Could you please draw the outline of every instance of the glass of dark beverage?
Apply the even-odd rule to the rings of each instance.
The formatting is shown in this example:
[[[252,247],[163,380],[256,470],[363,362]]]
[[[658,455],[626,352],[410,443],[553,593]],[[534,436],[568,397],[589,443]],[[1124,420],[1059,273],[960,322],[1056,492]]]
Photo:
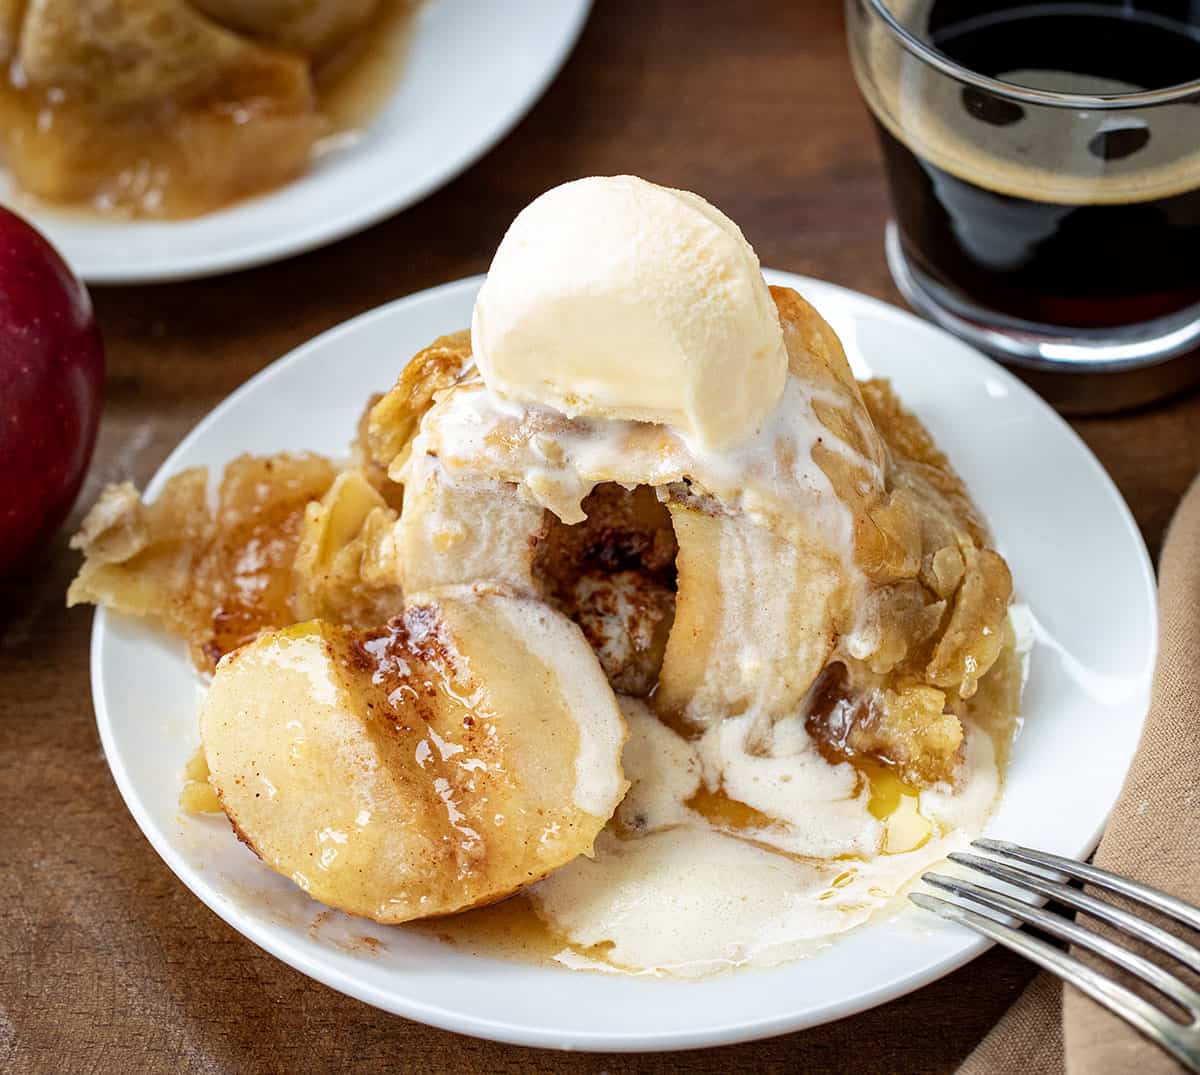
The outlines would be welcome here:
[[[1200,377],[1200,357],[1179,358],[1200,346],[1200,4],[1191,0],[846,0],[849,40],[856,78],[878,128],[896,216],[887,233],[887,257],[896,283],[914,309],[997,357],[1044,374],[1077,371],[1110,375],[1055,390],[1056,402],[1079,410],[1137,404]],[[1095,385],[1122,386],[1115,394]]]

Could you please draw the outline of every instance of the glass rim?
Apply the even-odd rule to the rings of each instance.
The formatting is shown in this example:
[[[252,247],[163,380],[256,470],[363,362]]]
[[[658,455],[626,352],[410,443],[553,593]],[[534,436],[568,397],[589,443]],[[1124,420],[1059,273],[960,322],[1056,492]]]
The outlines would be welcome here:
[[[1097,95],[1059,92],[1025,87],[978,73],[958,63],[922,40],[905,27],[888,8],[884,0],[867,0],[871,8],[906,50],[942,73],[959,81],[967,83],[998,97],[1046,107],[1088,110],[1113,110],[1162,105],[1200,96],[1200,79],[1153,90]]]

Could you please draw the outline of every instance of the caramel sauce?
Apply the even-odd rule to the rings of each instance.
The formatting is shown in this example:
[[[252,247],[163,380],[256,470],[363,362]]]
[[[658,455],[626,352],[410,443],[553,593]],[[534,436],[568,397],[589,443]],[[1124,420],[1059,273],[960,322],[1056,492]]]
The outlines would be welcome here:
[[[269,48],[253,48],[240,66],[232,62],[220,70],[208,90],[198,94],[190,78],[156,91],[153,70],[140,76],[147,85],[122,97],[110,86],[119,80],[138,81],[139,73],[125,70],[100,42],[88,57],[88,81],[74,55],[62,57],[71,75],[55,85],[30,81],[18,57],[8,57],[7,76],[0,78],[0,139],[6,164],[26,198],[64,208],[116,217],[182,219],[202,215],[287,184],[302,174],[313,159],[337,148],[345,137],[366,125],[384,104],[402,69],[419,0],[382,0],[375,16],[332,55],[317,64],[300,55]],[[184,64],[160,53],[145,64],[165,70]]]
[[[897,854],[919,849],[934,835],[934,825],[919,813],[919,788],[907,783],[891,768],[869,757],[857,756],[848,760],[857,772],[861,786],[869,790],[868,811],[885,826],[881,854]],[[781,828],[779,821],[731,797],[723,789],[711,790],[703,787],[685,804],[719,830],[752,837],[755,831]],[[773,853],[786,854],[777,848],[768,847]]]
[[[538,916],[529,896],[519,893],[498,903],[450,916],[407,924],[399,928],[436,939],[478,955],[512,959],[527,963],[550,964],[559,953],[572,947],[565,937],[558,934]]]
[[[379,11],[368,25],[313,73],[319,110],[328,125],[325,135],[315,148],[318,154],[325,152],[331,139],[365,127],[387,102],[404,66],[412,40],[416,17],[423,0],[382,0]]]
[[[711,790],[703,787],[685,805],[706,819],[717,829],[740,831],[779,827],[779,823],[769,816],[748,805],[728,796],[723,789]]]
[[[861,780],[865,780],[870,794],[868,809],[872,816],[884,824],[884,835],[881,853],[886,855],[909,852],[922,847],[934,834],[934,824],[919,813],[919,789],[903,780],[893,769],[871,758],[857,757],[854,764]]]

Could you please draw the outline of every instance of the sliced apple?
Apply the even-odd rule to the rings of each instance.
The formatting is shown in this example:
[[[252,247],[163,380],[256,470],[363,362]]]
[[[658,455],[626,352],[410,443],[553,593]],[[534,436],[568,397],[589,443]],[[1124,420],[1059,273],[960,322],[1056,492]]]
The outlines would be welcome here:
[[[800,710],[806,694],[831,657],[837,638],[836,624],[845,617],[848,581],[831,552],[788,540],[742,516],[709,513],[700,507],[671,502],[669,506],[678,543],[678,587],[674,623],[667,643],[654,708],[668,718],[682,717],[695,726],[708,726],[724,718],[751,711],[769,721]]]
[[[201,733],[214,788],[237,833],[267,864],[328,905],[387,924],[448,913],[498,900],[590,850],[627,788],[620,765],[626,725],[594,655],[576,625],[540,602],[462,589],[436,598],[410,598],[404,612],[380,629],[356,631],[316,621],[266,635],[220,662],[201,715]]]

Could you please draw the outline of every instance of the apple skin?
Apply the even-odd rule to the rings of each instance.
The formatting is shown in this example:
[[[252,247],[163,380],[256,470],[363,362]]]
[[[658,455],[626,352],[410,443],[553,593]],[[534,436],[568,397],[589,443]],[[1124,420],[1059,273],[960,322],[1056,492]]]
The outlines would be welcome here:
[[[0,208],[0,579],[41,548],[67,516],[78,494],[94,449],[102,405],[105,366],[102,344],[87,291],[54,248],[32,226],[11,212]]]

